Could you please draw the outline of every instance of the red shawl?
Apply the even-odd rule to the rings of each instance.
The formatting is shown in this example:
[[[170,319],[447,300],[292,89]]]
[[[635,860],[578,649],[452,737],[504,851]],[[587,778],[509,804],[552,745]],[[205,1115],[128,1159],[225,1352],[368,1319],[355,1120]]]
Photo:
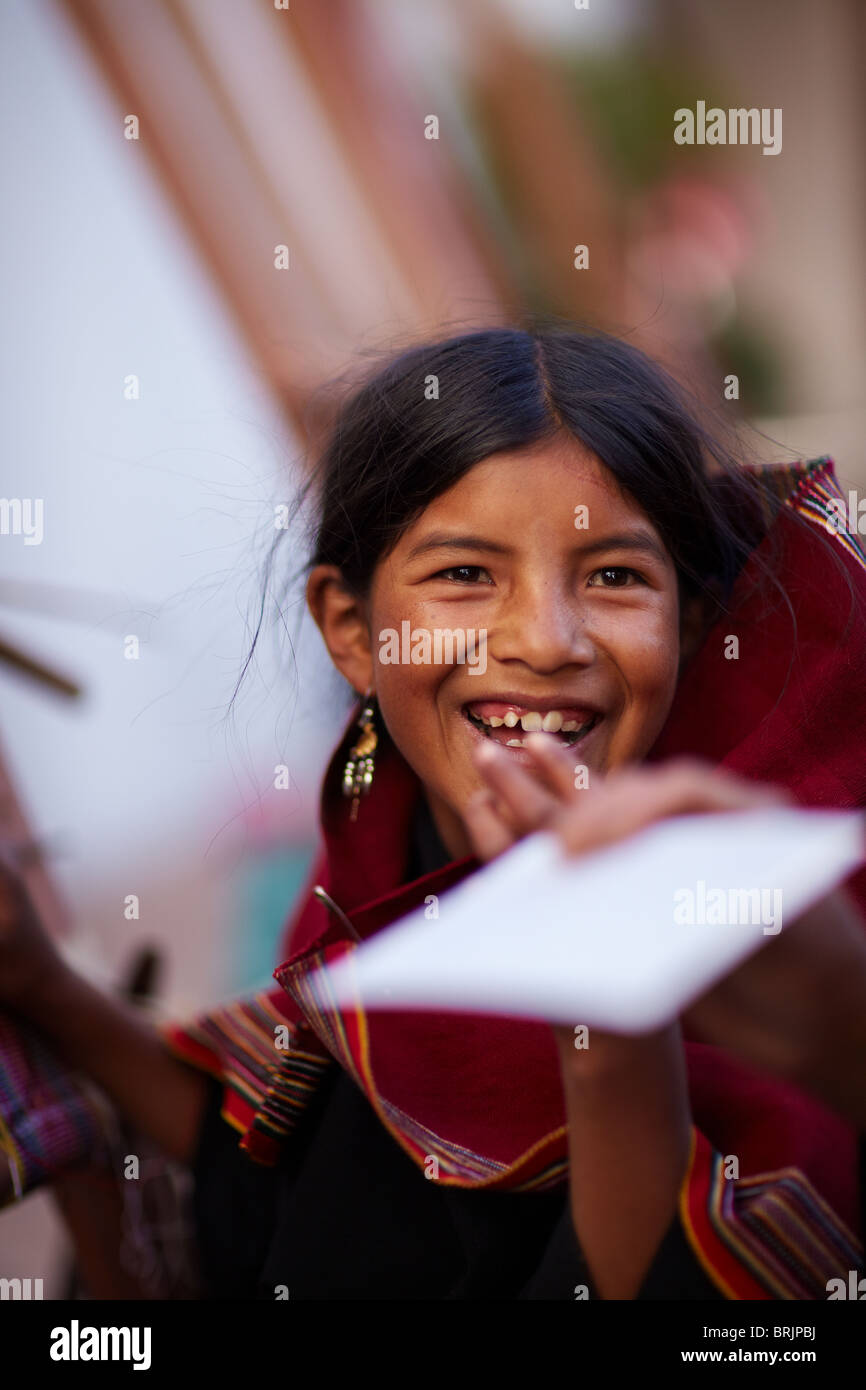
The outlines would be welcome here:
[[[478,867],[471,857],[406,884],[410,814],[420,791],[416,777],[386,738],[370,794],[353,824],[340,789],[342,769],[354,731],[354,716],[324,776],[321,811],[324,850],[312,879],[326,890],[337,910],[308,895],[292,918],[286,935],[286,961],[274,974],[282,988],[207,1017],[192,1028],[165,1030],[173,1049],[226,1079],[224,1114],[244,1135],[242,1146],[256,1159],[273,1162],[323,1069],[336,1058],[363,1088],[383,1124],[420,1167],[435,1153],[443,1183],[538,1192],[567,1182],[567,1151],[558,1057],[549,1026],[518,1020],[454,1014],[320,1011],[306,984],[311,971],[356,948],[343,916],[363,939]],[[866,803],[866,768],[855,725],[866,674],[866,562],[854,538],[821,536],[831,498],[840,496],[829,459],[774,472],[788,504],[740,576],[726,616],[716,625],[683,678],[653,758],[687,752],[736,769],[745,775],[786,785],[806,804],[851,807]],[[858,1140],[849,1125],[816,1100],[733,1059],[714,1046],[686,1041],[693,1121],[692,1155],[680,1202],[680,1217],[699,1259],[728,1298],[823,1298],[826,1279],[854,1267],[859,1259]],[[757,583],[760,557],[777,545],[777,568],[797,617],[796,643],[789,608]],[[286,1055],[273,1065],[274,1030],[287,1023]],[[739,660],[725,660],[725,638],[739,636]],[[851,883],[866,911],[866,874]],[[740,1178],[726,1176],[724,1158],[737,1156]],[[795,510],[817,523],[810,528],[791,514]]]

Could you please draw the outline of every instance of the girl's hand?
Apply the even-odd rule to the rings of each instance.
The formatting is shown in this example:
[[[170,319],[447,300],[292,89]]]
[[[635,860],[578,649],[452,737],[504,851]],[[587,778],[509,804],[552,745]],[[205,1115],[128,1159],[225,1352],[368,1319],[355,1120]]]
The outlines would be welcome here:
[[[585,789],[575,790],[573,757],[546,734],[530,734],[523,743],[533,763],[530,771],[492,742],[479,748],[475,764],[488,786],[470,799],[464,817],[477,857],[489,861],[526,835],[545,828],[557,833],[570,853],[585,853],[618,841],[667,816],[742,810],[793,804],[789,794],[782,789],[754,783],[695,760],[680,759],[653,766],[632,765],[615,770]]]
[[[849,897],[839,889],[805,912],[686,1011],[683,1017],[687,1035],[722,1046],[769,1072],[804,1085],[866,1129],[866,923]],[[587,852],[622,838],[667,815],[746,809],[794,803],[783,789],[755,784],[695,762],[679,761],[652,767],[633,767],[614,772],[595,787],[574,791],[571,758],[542,734],[525,740],[539,780],[492,745],[477,761],[490,789],[477,795],[466,819],[480,858],[492,858],[524,834],[543,828],[555,830],[573,853]],[[563,1058],[571,1044],[569,1029],[554,1029]],[[614,1055],[613,1040],[606,1047]]]
[[[590,788],[575,790],[573,758],[546,735],[530,735],[523,744],[533,761],[535,775],[494,744],[480,748],[476,763],[488,783],[488,792],[477,794],[467,811],[467,825],[479,858],[493,858],[524,835],[543,828],[556,832],[571,853],[580,854],[611,844],[669,815],[747,809],[786,802],[787,797],[696,762],[676,761],[657,767],[631,767],[612,773]],[[680,1030],[675,1022],[652,1038],[621,1037],[592,1028],[587,1049],[575,1050],[572,1028],[553,1026],[564,1072],[577,1078],[631,1068],[638,1048],[656,1047],[666,1055]]]

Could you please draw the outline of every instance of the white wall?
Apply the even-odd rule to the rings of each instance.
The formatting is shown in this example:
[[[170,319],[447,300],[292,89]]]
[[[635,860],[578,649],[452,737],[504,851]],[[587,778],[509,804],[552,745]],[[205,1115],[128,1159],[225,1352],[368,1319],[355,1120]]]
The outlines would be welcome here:
[[[62,12],[44,0],[5,0],[0,10],[0,142],[10,196],[3,219],[0,270],[4,310],[0,496],[44,498],[45,530],[42,545],[26,546],[21,536],[0,535],[0,630],[84,683],[88,698],[77,708],[0,669],[0,727],[36,826],[64,846],[57,872],[74,895],[131,864],[177,855],[182,842],[191,855],[219,852],[238,832],[232,818],[270,784],[273,762],[287,760],[302,788],[313,787],[338,715],[316,710],[317,677],[306,660],[301,709],[294,711],[289,668],[278,674],[272,660],[253,678],[229,726],[222,723],[248,645],[247,617],[256,610],[264,550],[272,535],[272,502],[290,496],[293,442],[152,174],[143,145],[122,138],[122,115]],[[35,581],[102,591],[114,596],[81,625],[28,614],[1,601],[7,581]],[[124,660],[122,638],[132,632],[142,639],[139,661]],[[126,374],[140,377],[141,400],[123,399]],[[285,802],[303,816],[308,800],[289,793]]]

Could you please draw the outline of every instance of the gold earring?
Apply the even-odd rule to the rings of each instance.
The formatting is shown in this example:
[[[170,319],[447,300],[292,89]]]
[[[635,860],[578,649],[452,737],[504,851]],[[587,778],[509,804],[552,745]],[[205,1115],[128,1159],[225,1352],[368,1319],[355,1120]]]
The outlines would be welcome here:
[[[368,693],[358,724],[362,731],[352,749],[344,769],[342,786],[343,796],[353,798],[350,818],[353,822],[357,819],[360,797],[369,793],[374,773],[374,757],[378,742],[378,737],[374,723],[375,710],[374,703],[375,697]]]

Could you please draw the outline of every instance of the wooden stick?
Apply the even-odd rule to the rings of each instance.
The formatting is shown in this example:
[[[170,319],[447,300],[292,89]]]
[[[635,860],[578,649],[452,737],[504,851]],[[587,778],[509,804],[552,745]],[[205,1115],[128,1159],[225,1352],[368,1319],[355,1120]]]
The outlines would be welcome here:
[[[74,681],[54,670],[41,660],[31,656],[1,637],[0,638],[0,662],[60,694],[72,698],[81,698],[84,689]]]

